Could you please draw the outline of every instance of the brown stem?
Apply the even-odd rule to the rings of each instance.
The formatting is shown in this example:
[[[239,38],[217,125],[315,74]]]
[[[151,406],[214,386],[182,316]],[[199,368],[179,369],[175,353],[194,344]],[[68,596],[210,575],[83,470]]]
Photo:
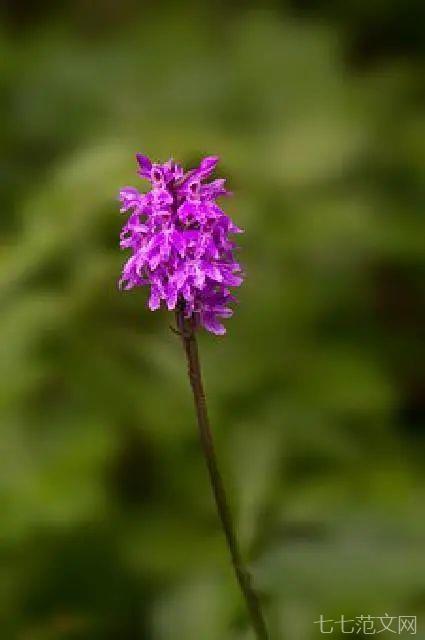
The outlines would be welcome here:
[[[251,584],[251,577],[244,566],[237,539],[231,513],[229,507],[223,482],[218,466],[207,410],[205,395],[202,380],[198,349],[193,320],[185,318],[182,311],[178,310],[176,314],[178,330],[181,336],[187,359],[189,377],[193,393],[202,448],[206,461],[218,514],[223,528],[235,573],[247,607],[252,625],[255,631],[257,640],[268,640],[268,635],[259,600],[257,595]]]

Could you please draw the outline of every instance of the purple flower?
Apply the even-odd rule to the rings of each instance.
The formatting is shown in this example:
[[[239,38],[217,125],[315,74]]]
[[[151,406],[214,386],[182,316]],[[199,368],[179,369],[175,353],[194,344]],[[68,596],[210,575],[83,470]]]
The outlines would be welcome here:
[[[119,286],[126,289],[150,285],[149,309],[157,310],[163,301],[170,310],[179,305],[187,317],[194,317],[195,323],[220,336],[226,331],[220,319],[229,317],[233,314],[229,304],[236,301],[229,288],[241,285],[243,278],[240,266],[234,256],[236,245],[229,235],[242,232],[215,202],[221,196],[231,195],[226,189],[224,179],[208,180],[215,169],[219,159],[215,156],[204,157],[198,168],[186,172],[171,159],[164,164],[154,163],[146,156],[137,153],[138,175],[151,183],[151,190],[144,194],[132,187],[125,187],[120,191],[121,212],[129,215],[121,233],[120,243],[121,249],[130,249],[131,255],[124,265]]]

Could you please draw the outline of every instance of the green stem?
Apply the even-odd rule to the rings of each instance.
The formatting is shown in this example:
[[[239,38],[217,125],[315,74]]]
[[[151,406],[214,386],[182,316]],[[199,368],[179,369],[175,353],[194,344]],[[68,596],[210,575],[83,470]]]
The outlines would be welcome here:
[[[202,379],[198,348],[193,320],[185,318],[182,311],[178,310],[176,314],[178,330],[181,336],[187,359],[188,373],[193,393],[202,448],[206,461],[210,480],[219,517],[222,525],[235,574],[247,607],[251,622],[255,632],[257,640],[268,640],[268,635],[259,599],[251,583],[251,577],[244,565],[240,551],[230,510],[221,474],[219,470],[209,421],[205,396]]]

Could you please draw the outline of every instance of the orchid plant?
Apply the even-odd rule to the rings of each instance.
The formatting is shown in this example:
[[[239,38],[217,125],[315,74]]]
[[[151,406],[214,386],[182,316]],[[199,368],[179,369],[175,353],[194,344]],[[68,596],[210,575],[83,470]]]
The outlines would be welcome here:
[[[197,168],[186,171],[171,159],[163,164],[152,162],[146,155],[137,154],[138,172],[140,177],[150,182],[151,189],[144,194],[131,186],[120,190],[121,212],[129,215],[120,237],[120,248],[130,250],[130,256],[124,265],[119,284],[124,290],[146,286],[150,287],[149,308],[154,312],[164,303],[169,310],[175,310],[177,328],[173,330],[181,336],[187,360],[189,377],[193,393],[200,437],[218,513],[225,536],[236,577],[245,600],[252,625],[258,640],[267,640],[268,635],[259,599],[251,583],[251,578],[243,563],[233,520],[216,456],[203,385],[196,333],[201,326],[213,334],[223,335],[226,331],[222,321],[233,314],[230,304],[237,302],[230,288],[240,286],[244,276],[235,256],[237,246],[231,236],[242,232],[216,202],[218,198],[230,195],[222,178],[210,180],[219,160],[217,156],[206,156]]]

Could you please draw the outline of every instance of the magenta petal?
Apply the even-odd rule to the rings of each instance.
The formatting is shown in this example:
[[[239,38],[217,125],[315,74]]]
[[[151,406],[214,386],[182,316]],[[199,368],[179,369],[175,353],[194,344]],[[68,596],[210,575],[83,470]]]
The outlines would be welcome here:
[[[217,335],[224,335],[226,332],[224,325],[217,321],[212,314],[204,314],[201,320],[203,326],[209,331]]]
[[[152,163],[148,157],[138,153],[137,152],[136,157],[139,167],[139,169],[138,174],[142,177],[150,180],[150,176],[152,167]]]
[[[178,293],[177,288],[173,284],[169,284],[167,288],[166,303],[169,310],[171,310],[175,309],[177,302]]]
[[[199,176],[203,179],[207,177],[213,172],[219,161],[219,156],[209,156],[204,158],[201,162],[198,170]]]
[[[160,297],[157,290],[153,288],[151,290],[151,294],[149,300],[148,305],[151,311],[153,311],[157,310],[160,306]]]

